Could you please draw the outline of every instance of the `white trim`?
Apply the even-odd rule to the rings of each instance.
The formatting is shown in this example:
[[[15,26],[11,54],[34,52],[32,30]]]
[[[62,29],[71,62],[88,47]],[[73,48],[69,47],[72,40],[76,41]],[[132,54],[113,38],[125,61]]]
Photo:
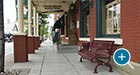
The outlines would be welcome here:
[[[94,38],[94,40],[102,40],[111,41],[115,41],[115,43],[113,44],[122,45],[123,43],[123,39],[117,38]]]
[[[90,41],[90,38],[79,38],[80,41]]]
[[[39,36],[35,35],[37,36],[33,36],[36,37],[41,37]]]
[[[61,35],[61,37],[64,37],[66,35]]]
[[[70,38],[66,37],[67,40]]]
[[[13,33],[13,35],[27,35],[25,33],[21,32],[17,32]]]
[[[32,35],[28,35],[28,37],[35,37]]]

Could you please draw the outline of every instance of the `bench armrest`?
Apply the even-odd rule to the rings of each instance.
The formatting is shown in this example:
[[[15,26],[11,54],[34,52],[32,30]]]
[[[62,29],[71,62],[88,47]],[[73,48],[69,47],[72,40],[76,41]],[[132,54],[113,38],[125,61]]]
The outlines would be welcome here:
[[[90,46],[90,42],[86,42],[84,43],[80,46],[80,50],[78,51],[89,50]]]

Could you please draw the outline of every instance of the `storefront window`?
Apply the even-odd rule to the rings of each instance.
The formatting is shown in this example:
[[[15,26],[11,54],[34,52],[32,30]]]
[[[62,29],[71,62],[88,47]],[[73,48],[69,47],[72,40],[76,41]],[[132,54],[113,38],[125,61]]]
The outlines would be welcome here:
[[[84,34],[85,36],[89,36],[89,11],[88,9],[85,13],[84,18]]]
[[[103,27],[102,25],[103,29],[102,27],[103,31],[103,34],[109,35],[112,34],[120,34],[120,13],[121,15],[120,10],[120,0],[113,0],[111,1],[109,0],[104,2],[104,7],[103,5],[104,9],[103,7],[104,12],[103,10],[104,14],[103,12]]]
[[[86,27],[87,31],[86,32],[87,36],[91,35],[89,33],[90,29],[89,31],[90,27],[89,29],[89,14],[87,17],[87,25],[86,23],[87,27],[86,25],[87,29]]]
[[[89,37],[90,36],[89,31],[90,31],[89,28],[89,15],[90,17],[89,13],[90,5],[89,4],[89,0],[84,0],[86,1],[82,1],[81,4],[81,9],[80,7],[81,11],[80,14],[81,14],[80,18],[81,16],[81,29],[80,27],[81,32],[80,33],[81,37]]]

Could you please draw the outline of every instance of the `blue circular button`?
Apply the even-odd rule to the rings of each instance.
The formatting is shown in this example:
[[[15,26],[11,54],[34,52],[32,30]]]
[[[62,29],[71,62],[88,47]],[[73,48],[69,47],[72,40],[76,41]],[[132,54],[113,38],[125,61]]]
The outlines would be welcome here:
[[[130,60],[131,56],[128,50],[124,48],[120,48],[116,50],[113,55],[113,59],[115,63],[122,66],[128,64]]]

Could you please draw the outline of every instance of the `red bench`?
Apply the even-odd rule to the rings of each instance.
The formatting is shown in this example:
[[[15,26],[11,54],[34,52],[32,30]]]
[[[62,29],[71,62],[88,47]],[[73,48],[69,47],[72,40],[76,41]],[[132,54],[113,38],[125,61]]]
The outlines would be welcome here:
[[[82,59],[87,59],[91,61],[91,62],[95,62],[96,64],[95,68],[94,69],[94,73],[97,73],[97,67],[101,65],[105,65],[109,67],[109,69],[110,67],[109,72],[113,72],[112,69],[112,67],[109,63],[111,59],[112,49],[112,47],[114,43],[114,41],[103,41],[95,40],[90,43],[88,42],[82,44],[82,47],[81,45],[79,52],[77,53],[81,56],[80,61],[81,63],[82,61]]]

